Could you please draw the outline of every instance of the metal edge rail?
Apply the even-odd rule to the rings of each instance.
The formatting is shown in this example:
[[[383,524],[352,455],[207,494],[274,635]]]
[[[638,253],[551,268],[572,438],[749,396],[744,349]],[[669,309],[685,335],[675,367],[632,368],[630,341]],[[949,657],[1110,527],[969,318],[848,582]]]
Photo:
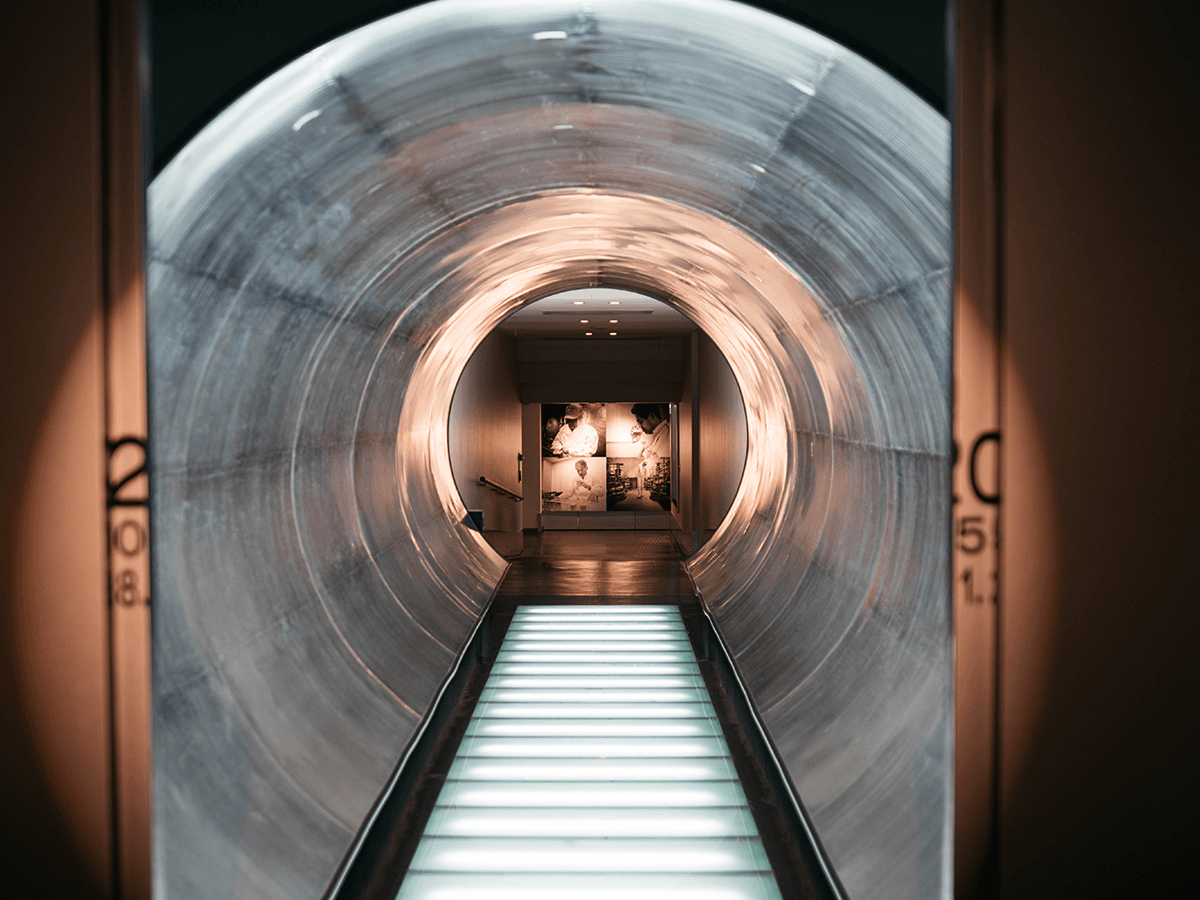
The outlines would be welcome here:
[[[493,655],[492,614],[498,590],[497,586],[472,630],[452,668],[432,700],[428,710],[365,818],[341,864],[322,896],[322,900],[346,900],[366,896],[372,877],[379,866],[383,847],[427,767],[438,744],[444,736],[471,678],[482,663]]]
[[[775,822],[759,820],[760,831],[767,842],[769,832],[782,832],[783,846],[776,846],[772,861],[784,896],[817,900],[849,900],[846,893],[772,741],[762,724],[732,655],[709,611],[702,595],[697,591],[698,604],[684,616],[689,625],[699,625],[699,632],[693,635],[699,659],[710,664],[717,683],[709,686],[714,698],[723,697],[729,704],[728,713],[737,729],[737,735],[726,735],[732,745],[740,736],[766,780],[766,795],[750,805],[757,814],[766,814],[764,806],[778,813],[780,819]],[[809,872],[813,880],[807,884],[796,879],[796,870]],[[747,790],[752,789],[750,773],[740,774]],[[790,883],[781,877],[791,873]]]

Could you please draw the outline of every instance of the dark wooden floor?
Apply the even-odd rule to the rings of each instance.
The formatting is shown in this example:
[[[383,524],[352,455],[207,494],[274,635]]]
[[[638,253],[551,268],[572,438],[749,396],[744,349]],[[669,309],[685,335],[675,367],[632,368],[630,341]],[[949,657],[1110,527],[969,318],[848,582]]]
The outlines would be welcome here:
[[[655,603],[686,604],[695,602],[693,585],[683,563],[683,554],[669,531],[572,531],[526,535],[521,556],[513,560],[497,591],[497,600],[507,603]]]

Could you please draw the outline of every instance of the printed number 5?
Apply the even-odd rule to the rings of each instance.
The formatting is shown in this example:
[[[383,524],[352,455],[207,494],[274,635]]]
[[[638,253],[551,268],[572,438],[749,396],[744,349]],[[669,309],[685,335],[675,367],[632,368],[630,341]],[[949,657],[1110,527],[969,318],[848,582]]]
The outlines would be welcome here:
[[[983,516],[965,516],[960,519],[958,530],[958,546],[961,551],[968,554],[978,554],[983,550],[986,544],[986,535],[982,527]]]

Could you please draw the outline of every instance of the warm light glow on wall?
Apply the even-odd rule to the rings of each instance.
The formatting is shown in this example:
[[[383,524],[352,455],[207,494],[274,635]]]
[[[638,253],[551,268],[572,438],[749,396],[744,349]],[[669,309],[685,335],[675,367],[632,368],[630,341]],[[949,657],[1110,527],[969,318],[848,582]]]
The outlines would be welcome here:
[[[107,632],[105,509],[104,425],[102,320],[97,310],[63,368],[41,422],[21,491],[9,592],[10,665],[18,686],[22,719],[4,727],[27,731],[54,808],[50,814],[63,822],[96,886],[104,884],[110,864],[107,844],[96,837],[110,833],[110,811],[103,806],[79,801],[94,796],[95,786],[105,784],[109,774],[109,716],[107,679],[95,677],[108,671],[107,648],[99,636]],[[94,452],[81,458],[80,447],[92,447]]]

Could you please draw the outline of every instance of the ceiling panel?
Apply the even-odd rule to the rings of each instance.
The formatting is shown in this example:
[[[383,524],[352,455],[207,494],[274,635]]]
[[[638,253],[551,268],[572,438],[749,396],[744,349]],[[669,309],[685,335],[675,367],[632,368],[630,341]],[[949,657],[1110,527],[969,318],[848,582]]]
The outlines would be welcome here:
[[[627,291],[609,288],[589,288],[560,293],[529,304],[503,321],[497,328],[521,339],[538,338],[593,338],[597,340],[609,340],[615,338],[644,338],[685,335],[698,330],[694,322],[667,304],[653,298]]]

